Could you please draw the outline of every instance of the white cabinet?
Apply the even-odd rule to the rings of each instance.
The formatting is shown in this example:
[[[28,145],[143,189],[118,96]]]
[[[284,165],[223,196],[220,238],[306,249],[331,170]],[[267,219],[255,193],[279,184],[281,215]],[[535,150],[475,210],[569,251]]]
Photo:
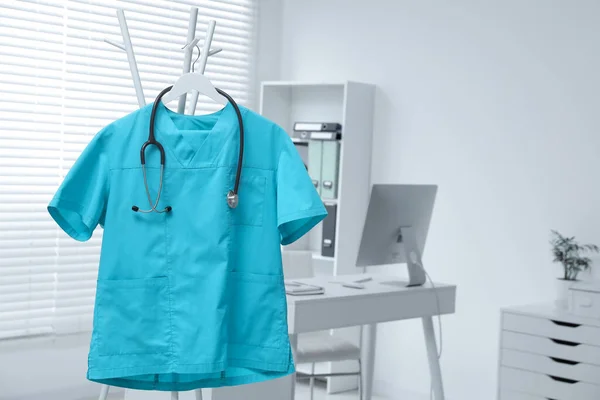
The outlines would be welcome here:
[[[535,305],[531,306],[507,308],[502,311],[500,350],[499,381],[498,400],[600,400],[600,319],[583,318],[555,309],[553,305]]]

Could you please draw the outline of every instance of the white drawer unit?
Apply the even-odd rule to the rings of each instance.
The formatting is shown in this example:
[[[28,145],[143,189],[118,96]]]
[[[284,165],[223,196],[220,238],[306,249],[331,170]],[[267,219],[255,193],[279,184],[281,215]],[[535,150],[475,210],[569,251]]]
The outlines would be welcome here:
[[[534,317],[505,313],[503,319],[503,329],[509,331],[524,333],[537,336],[548,337],[579,343],[600,346],[600,328],[599,328],[552,319]]]
[[[591,364],[600,365],[600,347],[587,345],[550,338],[517,333],[508,331],[503,331],[501,335],[501,348],[505,349],[509,349],[537,354]]]
[[[502,382],[502,386],[510,390],[541,397],[546,399],[561,400],[598,400],[600,397],[600,387],[595,385],[575,381],[567,380],[563,378],[522,370],[504,367],[500,368],[500,377]]]
[[[509,308],[502,310],[499,364],[499,375],[498,400],[600,400],[600,319],[583,318],[555,309],[553,305],[530,306]]]
[[[595,365],[587,364],[559,358],[503,349],[501,352],[501,365],[513,368],[529,371],[537,371],[550,376],[556,376],[568,379],[600,385],[600,367]]]
[[[532,395],[511,390],[505,389],[500,391],[499,396],[499,400],[547,400],[547,398]]]

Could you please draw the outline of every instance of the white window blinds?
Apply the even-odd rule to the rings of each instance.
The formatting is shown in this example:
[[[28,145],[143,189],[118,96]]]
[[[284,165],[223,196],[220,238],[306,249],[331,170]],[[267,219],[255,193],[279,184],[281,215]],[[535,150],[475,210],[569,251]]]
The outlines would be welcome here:
[[[199,7],[197,34],[201,39],[210,19],[218,21],[212,48],[223,48],[222,52],[209,58],[205,72],[215,85],[225,90],[241,104],[252,104],[252,58],[254,50],[255,0],[220,1],[102,0],[33,0],[4,2],[0,6],[0,339],[38,334],[75,332],[90,329],[102,232],[99,227],[89,242],[79,243],[62,233],[48,215],[46,207],[57,187],[92,136],[104,126],[138,108],[125,53],[102,41],[106,38],[122,42],[115,9],[124,8],[147,102],[151,103],[158,92],[175,80],[181,73],[190,7]],[[197,112],[216,110],[219,106],[200,96]]]

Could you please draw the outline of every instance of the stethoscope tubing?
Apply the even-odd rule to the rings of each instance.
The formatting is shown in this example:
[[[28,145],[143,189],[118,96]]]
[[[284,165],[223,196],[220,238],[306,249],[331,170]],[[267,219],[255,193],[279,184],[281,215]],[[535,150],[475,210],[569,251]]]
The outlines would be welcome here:
[[[239,134],[239,150],[237,166],[236,175],[233,192],[236,196],[238,193],[242,168],[244,149],[244,126],[242,116],[239,108],[237,104],[231,96],[224,91],[216,87],[216,91],[227,99],[234,108],[238,120]]]
[[[151,111],[148,140],[142,146],[140,150],[140,159],[143,175],[145,190],[151,208],[147,210],[143,210],[136,206],[132,206],[133,212],[149,213],[153,212],[162,213],[170,212],[172,207],[168,206],[161,210],[157,209],[161,196],[163,185],[164,172],[166,157],[164,148],[160,142],[156,140],[154,131],[157,108],[162,97],[174,87],[170,86],[161,91],[156,98]],[[235,208],[238,204],[238,193],[241,176],[244,150],[244,129],[243,120],[240,109],[234,99],[223,90],[216,88],[217,92],[226,98],[233,107],[237,115],[239,130],[239,151],[234,188],[227,195],[227,202],[230,208]],[[159,185],[156,200],[152,201],[147,178],[147,173],[145,165],[145,155],[146,149],[151,145],[157,147],[160,154],[160,172]]]

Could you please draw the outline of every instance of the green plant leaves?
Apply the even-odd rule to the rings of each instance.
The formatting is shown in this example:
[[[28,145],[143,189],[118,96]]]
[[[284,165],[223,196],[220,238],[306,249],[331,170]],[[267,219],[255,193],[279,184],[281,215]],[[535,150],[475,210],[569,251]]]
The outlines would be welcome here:
[[[554,257],[553,261],[562,264],[564,274],[562,279],[571,280],[576,280],[579,272],[590,269],[593,261],[588,257],[583,256],[584,253],[593,252],[600,252],[600,247],[594,244],[587,244],[581,245],[575,241],[575,237],[567,237],[554,230],[551,230],[551,238],[550,243],[552,246],[552,253]]]

